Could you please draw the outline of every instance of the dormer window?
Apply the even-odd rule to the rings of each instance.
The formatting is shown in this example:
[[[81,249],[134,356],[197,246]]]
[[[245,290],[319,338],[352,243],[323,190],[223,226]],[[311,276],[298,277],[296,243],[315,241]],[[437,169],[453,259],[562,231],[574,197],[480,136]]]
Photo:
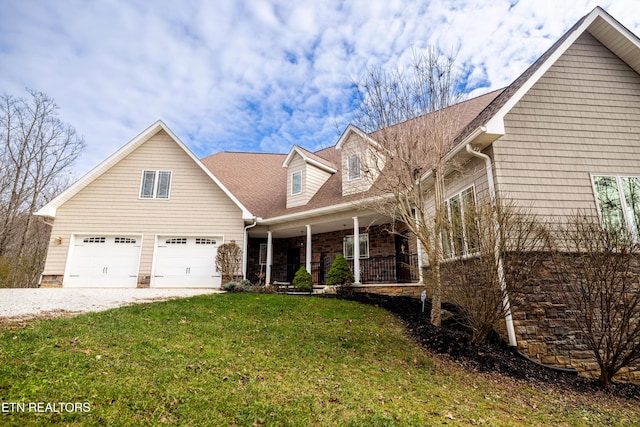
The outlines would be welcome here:
[[[293,172],[291,176],[291,194],[294,195],[300,194],[302,191],[302,171],[296,171],[298,172]]]
[[[348,180],[352,180],[360,178],[361,174],[361,169],[360,160],[359,156],[355,155],[348,156]]]

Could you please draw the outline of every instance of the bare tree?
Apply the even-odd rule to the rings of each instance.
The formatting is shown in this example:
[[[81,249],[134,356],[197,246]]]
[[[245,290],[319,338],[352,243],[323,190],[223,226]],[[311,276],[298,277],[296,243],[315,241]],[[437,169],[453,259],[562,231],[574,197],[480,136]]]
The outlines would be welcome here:
[[[554,269],[563,288],[569,308],[568,312],[574,320],[588,348],[592,351],[600,369],[600,382],[603,387],[607,388],[612,378],[619,370],[632,364],[640,359],[640,247],[631,233],[615,229],[601,227],[597,217],[577,213],[567,225],[559,226],[557,238],[558,246],[554,259]]]
[[[234,280],[241,274],[242,256],[242,250],[233,240],[232,242],[223,244],[218,248],[215,262],[217,270],[219,271],[222,277],[223,284]]]
[[[356,113],[354,123],[370,135],[374,143],[368,145],[370,160],[362,165],[376,192],[386,195],[367,207],[404,224],[419,240],[427,255],[430,268],[432,302],[431,323],[440,326],[442,293],[440,266],[443,258],[441,239],[444,223],[444,177],[452,163],[446,156],[450,152],[453,142],[461,127],[460,112],[451,107],[462,99],[459,81],[454,68],[455,55],[443,55],[433,47],[424,52],[415,52],[410,69],[387,72],[381,69],[369,69],[358,84],[360,96],[359,108]]]
[[[71,126],[61,121],[58,116],[58,108],[54,101],[45,94],[29,90],[29,98],[19,98],[6,94],[0,96],[0,158],[2,165],[0,172],[0,257],[11,258],[16,266],[27,265],[22,258],[26,255],[42,258],[44,249],[39,242],[34,250],[28,247],[35,232],[31,213],[43,203],[51,188],[58,187],[57,181],[65,180],[64,173],[74,163],[85,147],[84,139],[79,137]],[[41,234],[41,229],[36,234]]]
[[[473,343],[479,344],[483,342],[499,321],[504,319],[509,314],[511,305],[517,305],[523,296],[523,291],[534,275],[534,271],[542,261],[549,243],[548,230],[534,215],[510,202],[498,198],[493,201],[488,200],[476,206],[472,199],[464,205],[464,209],[450,209],[444,241],[445,255],[451,258],[442,266],[445,285],[444,294],[447,301],[457,306],[462,315],[462,320],[471,331]]]

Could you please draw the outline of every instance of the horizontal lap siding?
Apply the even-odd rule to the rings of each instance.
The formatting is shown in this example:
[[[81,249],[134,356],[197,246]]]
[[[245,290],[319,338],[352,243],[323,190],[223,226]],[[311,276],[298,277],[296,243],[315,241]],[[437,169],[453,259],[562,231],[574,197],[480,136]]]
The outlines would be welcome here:
[[[473,186],[475,190],[476,200],[478,204],[486,203],[489,199],[488,184],[487,179],[486,168],[484,160],[473,157],[463,164],[451,164],[453,171],[447,174],[445,178],[445,199],[448,199],[470,187]],[[435,203],[433,186],[427,192],[425,199],[427,204],[426,209],[427,215],[434,215],[435,211]],[[489,148],[483,153],[492,156],[491,148]]]
[[[362,192],[367,191],[370,187],[377,170],[373,162],[372,150],[362,138],[354,133],[345,142],[341,149],[342,186],[342,195],[345,196]],[[349,181],[348,158],[353,155],[357,155],[361,163],[361,177]],[[364,176],[362,171],[366,169],[370,169],[374,175],[368,178]]]
[[[640,76],[590,35],[585,34],[578,39],[516,105],[505,117],[506,135],[493,144],[496,163],[496,179],[501,192],[539,213],[548,216],[566,215],[579,210],[596,209],[590,174],[605,173],[624,175],[640,175]]]
[[[306,192],[307,196],[307,202],[313,197],[329,178],[331,175],[330,173],[310,164],[306,164],[306,179],[304,191]]]
[[[286,207],[289,208],[304,205],[307,203],[310,198],[307,193],[305,184],[307,179],[306,163],[302,157],[296,153],[291,160],[287,169],[287,200]],[[302,192],[298,194],[292,194],[292,175],[297,172],[301,172],[301,188]]]
[[[485,164],[483,160],[477,158],[473,158],[453,173],[447,175],[445,181],[445,198],[449,198],[461,192],[471,186],[474,186],[477,199],[479,203],[488,197],[488,188]]]
[[[243,223],[240,210],[223,192],[166,133],[160,132],[98,178],[58,209],[52,231],[52,240],[58,236],[63,237],[63,245],[50,244],[44,274],[61,274],[64,270],[71,233],[127,233],[144,235],[140,267],[140,275],[147,275],[151,273],[155,234],[224,236],[225,241],[234,240],[241,244],[243,236]],[[139,200],[142,170],[171,170],[172,174],[169,200]]]

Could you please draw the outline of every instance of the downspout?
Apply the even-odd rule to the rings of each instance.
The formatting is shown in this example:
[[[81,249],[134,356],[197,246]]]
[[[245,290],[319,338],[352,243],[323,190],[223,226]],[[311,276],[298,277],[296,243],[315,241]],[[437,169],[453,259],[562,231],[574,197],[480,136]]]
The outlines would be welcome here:
[[[500,238],[499,224],[495,213],[492,218],[495,237],[494,255],[497,266],[498,279],[504,296],[503,302],[506,312],[505,318],[509,344],[509,346],[517,348],[517,341],[512,316],[510,303],[506,285],[506,281],[504,273],[503,262],[500,252],[501,243]],[[491,158],[487,155],[473,149],[470,143],[466,143],[466,150],[470,155],[484,160],[485,164],[489,193],[491,198],[491,202],[495,207],[496,199],[496,191]]]
[[[248,229],[255,227],[257,224],[258,218],[253,216],[253,224],[250,224],[244,227],[243,242],[243,261],[242,267],[243,279],[247,279],[247,275],[248,249]]]

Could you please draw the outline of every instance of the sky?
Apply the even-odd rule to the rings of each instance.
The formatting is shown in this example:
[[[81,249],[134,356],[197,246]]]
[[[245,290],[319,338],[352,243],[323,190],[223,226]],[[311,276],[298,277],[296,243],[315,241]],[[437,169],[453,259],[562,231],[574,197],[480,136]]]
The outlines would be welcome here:
[[[56,101],[61,119],[72,125],[88,145],[72,171],[77,177],[90,170],[157,120],[162,120],[199,158],[220,151],[248,151],[287,153],[295,143],[313,151],[334,145],[350,121],[355,105],[355,85],[368,67],[401,68],[409,62],[413,51],[433,46],[445,52],[457,51],[456,64],[466,73],[469,96],[476,96],[508,85],[583,16],[599,5],[635,34],[640,34],[640,0],[451,0],[429,1],[395,0],[183,0],[0,0],[0,93],[26,98],[28,89],[43,92]]]

